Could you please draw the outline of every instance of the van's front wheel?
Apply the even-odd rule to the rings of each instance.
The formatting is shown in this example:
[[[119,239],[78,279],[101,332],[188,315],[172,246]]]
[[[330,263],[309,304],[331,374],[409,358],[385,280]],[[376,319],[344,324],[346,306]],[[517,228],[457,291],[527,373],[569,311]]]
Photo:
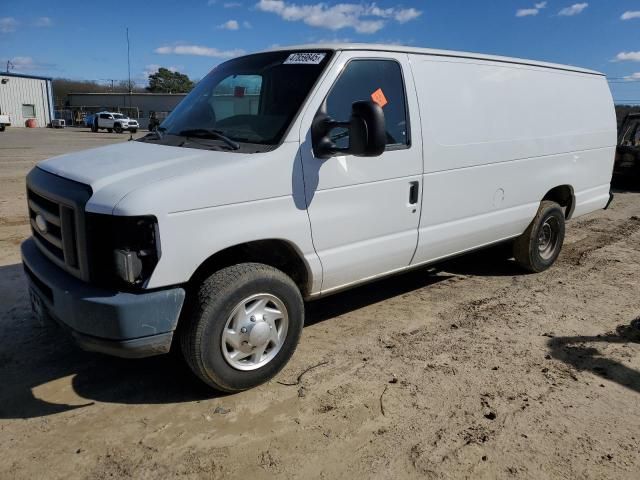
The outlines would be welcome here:
[[[561,206],[551,201],[542,201],[534,219],[522,235],[514,241],[514,256],[517,262],[524,268],[532,272],[541,272],[549,268],[556,260],[560,253],[563,244],[565,233],[565,217]]]
[[[304,306],[301,294],[295,283],[284,273],[270,266],[254,263],[246,263],[225,268],[208,277],[201,285],[187,312],[186,324],[181,334],[181,343],[184,356],[194,373],[210,386],[220,391],[235,392],[251,388],[267,381],[279,372],[293,355],[303,328],[304,318]]]

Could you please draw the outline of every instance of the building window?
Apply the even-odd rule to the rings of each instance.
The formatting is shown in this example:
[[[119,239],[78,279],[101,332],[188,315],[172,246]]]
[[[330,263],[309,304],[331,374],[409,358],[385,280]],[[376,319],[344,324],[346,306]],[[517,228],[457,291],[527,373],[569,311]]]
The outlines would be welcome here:
[[[36,116],[35,109],[35,105],[31,104],[23,104],[22,107],[22,114],[23,118],[35,118]]]

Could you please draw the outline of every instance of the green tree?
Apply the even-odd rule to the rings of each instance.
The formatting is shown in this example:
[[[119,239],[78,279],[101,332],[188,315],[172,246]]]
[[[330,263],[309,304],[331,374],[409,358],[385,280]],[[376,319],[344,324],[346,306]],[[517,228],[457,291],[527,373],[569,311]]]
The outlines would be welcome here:
[[[194,83],[187,75],[172,71],[166,68],[160,67],[156,73],[149,75],[149,85],[147,88],[148,91],[156,93],[188,93],[194,87]]]

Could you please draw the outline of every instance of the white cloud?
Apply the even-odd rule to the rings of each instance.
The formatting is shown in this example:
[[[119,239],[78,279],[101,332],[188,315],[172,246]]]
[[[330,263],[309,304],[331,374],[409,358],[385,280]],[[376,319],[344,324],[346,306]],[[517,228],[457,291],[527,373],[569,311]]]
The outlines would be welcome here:
[[[238,30],[239,28],[239,23],[235,20],[232,19],[218,26],[217,28],[221,29],[232,30]]]
[[[535,4],[534,7],[530,8],[518,9],[516,12],[516,17],[537,16],[542,9],[546,8],[548,2],[544,1]]]
[[[633,61],[640,62],[640,51],[634,51],[636,52],[630,51],[632,52],[622,52],[618,53],[614,61]]]
[[[395,7],[383,9],[374,4],[341,3],[333,5],[329,5],[325,3],[303,4],[288,3],[283,0],[260,0],[256,5],[257,10],[276,14],[286,21],[302,21],[308,25],[315,27],[324,28],[336,31],[345,28],[352,28],[359,33],[374,33],[385,27],[386,20],[394,20],[399,23],[405,23],[420,16],[423,12],[413,8],[404,9]]]
[[[624,77],[623,76],[624,80],[631,81],[640,81],[640,72],[638,72]]]
[[[184,66],[165,66],[157,64],[149,64],[145,66],[143,71],[143,75],[145,79],[150,75],[157,73],[160,68],[165,68],[172,72],[176,72],[182,70],[183,70]]]
[[[516,15],[516,17],[537,16],[539,12],[539,9],[535,8],[530,8],[528,9],[521,9],[517,10]]]
[[[558,13],[558,15],[563,16],[573,16],[577,15],[581,13],[587,8],[589,4],[587,3],[576,3],[578,4],[573,4],[572,6],[564,8]]]
[[[154,50],[155,53],[164,55],[168,54],[201,56],[217,58],[230,58],[242,55],[246,52],[240,49],[226,50],[222,50],[215,48],[196,45],[174,45],[172,46],[165,46],[159,47]]]
[[[628,20],[640,18],[640,11],[627,11],[622,14],[621,19],[622,20]]]
[[[32,57],[26,56],[17,56],[7,59],[0,59],[0,64],[5,68],[8,60],[11,64],[10,68],[11,71],[22,72],[28,72],[40,70],[50,68],[48,69],[55,67],[50,64],[41,64],[34,61]]]
[[[11,17],[0,17],[0,33],[8,33],[13,32],[18,28],[19,22],[15,18]]]
[[[408,9],[401,9],[393,14],[393,18],[400,23],[405,23],[414,19],[418,18],[422,13],[422,12],[414,8],[410,8]]]
[[[39,27],[49,27],[53,25],[53,20],[49,17],[44,16],[42,17],[38,17],[34,22],[34,26]]]
[[[252,24],[251,23],[247,21],[243,21],[243,23],[242,24],[245,29],[250,29],[252,28]]]

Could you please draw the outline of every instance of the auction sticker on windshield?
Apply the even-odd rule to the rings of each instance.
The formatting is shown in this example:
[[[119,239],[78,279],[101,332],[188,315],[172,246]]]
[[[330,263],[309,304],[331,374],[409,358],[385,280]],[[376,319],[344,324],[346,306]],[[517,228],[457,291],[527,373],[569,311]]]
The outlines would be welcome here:
[[[325,53],[292,53],[284,62],[284,64],[298,64],[317,65],[323,60],[326,55]]]

